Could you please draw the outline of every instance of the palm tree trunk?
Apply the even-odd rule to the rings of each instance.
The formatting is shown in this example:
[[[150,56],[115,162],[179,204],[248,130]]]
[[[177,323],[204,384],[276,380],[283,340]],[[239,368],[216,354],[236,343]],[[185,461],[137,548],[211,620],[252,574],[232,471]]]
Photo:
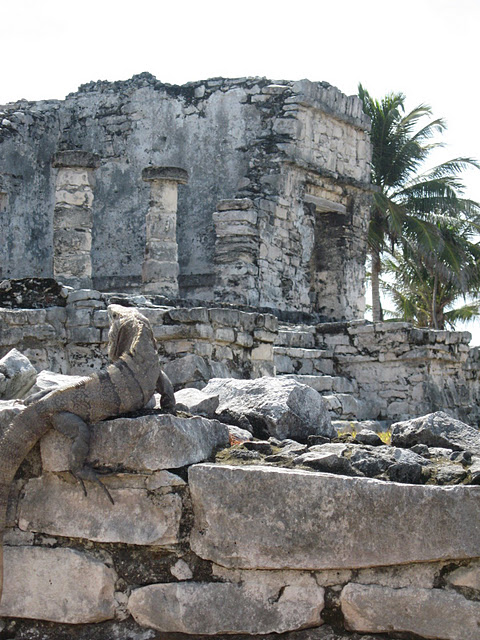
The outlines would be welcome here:
[[[432,296],[432,321],[434,329],[438,329],[437,306],[437,298],[438,280],[438,276],[436,270],[435,271],[434,278],[434,282]]]
[[[374,322],[378,322],[382,320],[383,316],[380,299],[380,293],[379,278],[381,270],[380,252],[376,249],[372,249],[371,253],[372,259],[371,277],[372,299],[372,317]]]

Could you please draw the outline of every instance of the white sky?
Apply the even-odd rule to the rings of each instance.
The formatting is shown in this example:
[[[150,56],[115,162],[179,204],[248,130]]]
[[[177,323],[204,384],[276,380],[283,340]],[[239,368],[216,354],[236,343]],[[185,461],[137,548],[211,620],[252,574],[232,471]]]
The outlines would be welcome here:
[[[480,158],[480,128],[478,124],[480,85],[478,79],[480,16],[479,0],[280,0],[244,0],[235,3],[223,0],[82,0],[75,2],[65,0],[0,0],[0,53],[2,61],[0,75],[0,104],[23,98],[31,100],[56,98],[61,99],[84,83],[94,80],[120,80],[148,70],[161,81],[176,84],[213,77],[265,76],[272,79],[296,79],[325,80],[349,95],[355,93],[359,81],[377,98],[392,90],[405,92],[409,109],[423,102],[431,105],[436,116],[447,119],[448,130],[443,139],[449,146],[436,157],[436,162],[460,155]],[[480,170],[466,173],[467,195],[480,201]],[[474,342],[480,344],[480,326],[478,322]]]

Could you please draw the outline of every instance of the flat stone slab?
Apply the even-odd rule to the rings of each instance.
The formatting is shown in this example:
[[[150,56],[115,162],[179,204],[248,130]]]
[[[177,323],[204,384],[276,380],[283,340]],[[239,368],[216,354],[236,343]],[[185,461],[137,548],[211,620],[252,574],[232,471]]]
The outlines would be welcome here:
[[[229,444],[228,428],[216,420],[210,420],[202,417],[182,418],[166,414],[153,414],[132,418],[119,418],[98,423],[92,426],[90,448],[88,459],[89,464],[118,468],[127,471],[141,472],[178,468],[207,460],[219,449]],[[41,441],[42,462],[45,470],[56,472],[69,470],[69,454],[72,446],[69,439],[52,430]]]
[[[115,501],[113,506],[101,488],[90,482],[86,483],[88,495],[84,496],[81,486],[46,472],[42,477],[29,480],[19,504],[19,529],[74,538],[83,538],[100,542],[114,542],[141,545],[170,545],[179,542],[179,529],[183,503],[179,495],[171,492],[171,480],[162,476],[147,476],[118,476],[101,478]]]
[[[201,557],[230,568],[269,569],[328,569],[357,568],[451,559],[462,559],[480,556],[480,486],[453,486],[443,487],[403,484],[376,480],[260,466],[234,466],[203,464],[189,469],[189,483],[195,515],[195,525],[191,539],[191,548]]]
[[[0,606],[0,617],[9,617],[30,618],[70,624],[91,623],[111,619],[115,614],[114,588],[117,577],[113,569],[109,568],[100,561],[78,551],[64,548],[49,548],[24,546],[16,547],[4,546],[4,589]]]
[[[341,596],[341,606],[347,626],[350,630],[375,633],[386,632],[410,632],[422,637],[438,640],[478,640],[480,632],[480,602],[471,601],[456,592],[437,589],[404,588],[396,589],[372,585],[363,585],[350,583],[343,590]]]
[[[237,427],[248,428],[258,438],[276,437],[281,440],[289,438],[305,441],[309,435],[322,435],[330,437],[336,435],[331,423],[327,408],[320,394],[315,390],[292,379],[266,376],[252,380],[239,380],[231,378],[213,378],[202,391],[211,395],[219,395],[219,405],[216,413],[220,416],[224,414],[238,421]]]
[[[279,633],[302,628],[315,627],[321,624],[320,614],[324,604],[324,589],[318,586],[312,576],[307,576],[293,584],[279,583],[275,577],[269,581],[247,581],[241,584],[223,583],[204,583],[190,582],[150,585],[133,591],[128,604],[129,611],[140,625],[150,627],[163,632],[195,634],[256,634]]]

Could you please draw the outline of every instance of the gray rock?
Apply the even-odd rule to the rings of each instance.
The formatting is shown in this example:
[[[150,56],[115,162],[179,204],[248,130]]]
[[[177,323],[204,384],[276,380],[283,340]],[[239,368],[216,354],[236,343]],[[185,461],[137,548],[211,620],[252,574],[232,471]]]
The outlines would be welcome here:
[[[203,464],[193,466],[189,471],[189,482],[195,515],[195,525],[191,539],[192,549],[201,557],[227,567],[275,569],[287,568],[312,570],[367,567],[480,557],[480,488],[462,485],[449,487],[398,484],[363,478],[352,478],[316,472],[265,467],[260,465],[232,466]],[[398,540],[407,540],[409,544],[398,544]]]
[[[383,442],[376,432],[369,429],[364,428],[355,435],[355,440],[362,444],[365,444],[373,446],[382,446]]]
[[[0,398],[7,400],[18,398],[24,398],[35,382],[37,376],[37,372],[27,357],[16,349],[11,349],[4,357],[0,359]]]
[[[317,471],[348,475],[361,475],[361,472],[354,469],[349,459],[342,456],[347,450],[346,445],[334,443],[330,444],[316,445],[312,447],[305,453],[295,458],[292,462],[296,465],[305,465]]]
[[[480,623],[480,602],[468,600],[458,593],[436,589],[405,588],[395,589],[379,586],[350,583],[343,590],[341,596],[341,606],[348,628],[355,631],[375,633],[386,632],[404,632],[413,633],[419,636],[439,640],[478,640]]]
[[[4,550],[4,589],[0,606],[0,617],[31,618],[69,624],[92,623],[113,618],[115,614],[114,588],[117,576],[114,571],[98,560],[88,555],[71,549],[61,548],[52,549],[41,547],[12,547],[6,546]]]
[[[207,394],[199,389],[191,388],[186,388],[180,390],[175,393],[175,397],[177,404],[177,410],[183,410],[196,415],[201,415],[210,418],[215,417],[215,412],[219,404],[219,396]]]
[[[37,393],[47,390],[52,390],[72,385],[86,378],[86,376],[66,375],[47,370],[43,370],[38,375],[35,382],[28,395],[30,397]]]
[[[350,461],[353,467],[368,477],[375,477],[380,475],[386,471],[392,464],[392,460],[391,456],[385,455],[384,451],[369,450],[362,447],[351,448],[353,452],[350,457]]]
[[[128,602],[129,611],[140,625],[150,627],[162,632],[212,635],[219,634],[254,634],[281,633],[307,627],[315,627],[321,624],[320,614],[324,603],[324,589],[317,585],[312,576],[302,576],[292,583],[281,583],[277,578],[249,580],[239,585],[225,582],[206,583],[190,582],[151,585],[134,590]]]
[[[171,493],[171,482],[163,483],[161,477],[156,484],[152,484],[152,476],[104,476],[102,480],[113,497],[115,504],[111,504],[103,491],[95,484],[87,483],[88,496],[84,496],[82,489],[78,483],[74,484],[47,472],[42,477],[29,480],[19,504],[19,527],[23,530],[103,542],[112,542],[141,545],[170,545],[179,542],[179,529],[183,503],[178,493]]]
[[[162,365],[163,371],[169,378],[175,390],[177,391],[185,387],[203,388],[211,376],[211,372],[210,368],[202,357],[194,354],[190,354],[166,363]]]
[[[220,396],[220,403],[216,413],[220,415],[226,410],[231,415],[238,415],[243,417],[256,437],[261,438],[275,437],[281,440],[288,437],[297,440],[305,440],[311,434],[325,435],[331,437],[334,433],[326,407],[320,395],[311,388],[291,380],[287,380],[280,378],[264,377],[253,380],[211,379],[203,392]],[[244,423],[238,426],[244,427]]]
[[[386,472],[387,477],[394,482],[413,484],[421,484],[426,481],[427,478],[422,475],[422,467],[420,464],[413,462],[401,461],[390,465]]]
[[[244,429],[230,425],[226,425],[229,433],[230,444],[236,444],[247,441],[253,440],[253,435],[248,431]]]
[[[480,431],[440,411],[415,419],[396,423],[392,425],[392,445],[404,447],[410,447],[417,444],[425,444],[430,447],[443,447],[458,450],[468,450],[480,456]]]
[[[480,457],[473,457],[472,464],[468,470],[470,475],[470,484],[474,484],[476,485],[480,484]]]
[[[436,467],[435,472],[435,482],[437,485],[458,484],[462,482],[467,476],[467,472],[461,465],[453,464],[447,464]]]
[[[128,471],[140,472],[179,468],[191,464],[209,459],[217,450],[229,444],[229,436],[227,427],[216,420],[210,420],[200,417],[182,418],[166,414],[154,414],[131,418],[119,418],[98,423],[92,426],[90,447],[88,462],[94,465],[118,468]],[[68,470],[71,444],[67,438],[52,430],[41,441],[42,460],[45,470],[58,472]]]

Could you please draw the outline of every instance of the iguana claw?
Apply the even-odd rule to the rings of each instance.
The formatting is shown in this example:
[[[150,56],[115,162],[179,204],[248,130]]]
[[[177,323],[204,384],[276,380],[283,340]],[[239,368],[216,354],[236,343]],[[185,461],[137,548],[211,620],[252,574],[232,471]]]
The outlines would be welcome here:
[[[85,496],[88,496],[84,480],[92,481],[93,482],[100,486],[105,493],[113,506],[115,504],[113,499],[109,491],[105,485],[101,481],[98,477],[96,472],[90,467],[84,466],[81,470],[77,471],[70,471],[74,477],[81,485]]]

